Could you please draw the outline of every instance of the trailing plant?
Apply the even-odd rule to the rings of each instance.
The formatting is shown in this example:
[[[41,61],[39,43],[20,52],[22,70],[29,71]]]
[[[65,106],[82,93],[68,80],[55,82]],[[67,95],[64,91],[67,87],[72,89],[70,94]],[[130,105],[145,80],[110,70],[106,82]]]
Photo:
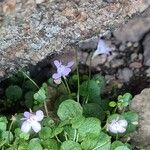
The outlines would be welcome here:
[[[132,95],[129,92],[118,96],[117,100],[110,100],[102,96],[105,89],[106,83],[105,78],[99,74],[91,75],[83,75],[79,74],[79,66],[77,61],[77,72],[71,72],[71,68],[74,64],[74,62],[69,62],[65,66],[61,61],[55,60],[54,63],[57,69],[50,79],[39,87],[24,71],[23,73],[24,79],[23,86],[13,85],[9,86],[6,90],[6,97],[14,103],[24,95],[25,99],[25,104],[29,111],[25,111],[22,116],[22,112],[16,114],[10,118],[5,116],[0,116],[0,149],[5,150],[5,149],[10,150],[131,150],[132,148],[128,142],[129,138],[129,134],[135,131],[138,123],[138,115],[134,112],[130,111],[128,107],[132,99]],[[103,47],[98,46],[98,49],[93,53],[92,60],[96,55],[105,53],[108,54],[111,50],[101,41],[99,42]],[[24,88],[29,89],[24,93]]]

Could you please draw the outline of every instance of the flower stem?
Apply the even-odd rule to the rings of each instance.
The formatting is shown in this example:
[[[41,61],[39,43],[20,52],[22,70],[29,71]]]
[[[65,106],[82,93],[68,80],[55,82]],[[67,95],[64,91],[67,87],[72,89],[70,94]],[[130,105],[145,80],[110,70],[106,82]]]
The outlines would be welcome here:
[[[55,136],[58,142],[61,143],[62,143],[60,140],[57,135]]]
[[[73,141],[76,141],[77,131],[75,128],[74,135]]]
[[[67,90],[69,94],[70,95],[71,95],[71,91],[67,82],[66,78],[64,77],[63,76],[64,81],[64,85],[65,85]]]
[[[12,126],[15,121],[15,117],[13,115],[11,121],[8,132],[8,145],[10,142],[10,132],[12,128]]]
[[[22,71],[22,72],[34,85],[39,89],[41,88],[35,83],[36,82],[32,80],[26,73]],[[44,107],[47,117],[49,116],[48,113],[48,111],[46,101],[44,101]]]
[[[78,80],[78,85],[77,98],[77,102],[79,102],[80,88],[80,82],[79,69],[79,64],[78,55],[78,51],[76,49],[76,68]]]

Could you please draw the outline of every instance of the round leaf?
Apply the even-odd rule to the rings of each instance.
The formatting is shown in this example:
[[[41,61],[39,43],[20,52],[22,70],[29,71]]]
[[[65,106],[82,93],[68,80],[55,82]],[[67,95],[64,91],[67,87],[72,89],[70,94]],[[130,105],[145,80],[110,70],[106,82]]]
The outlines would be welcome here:
[[[60,150],[82,150],[82,149],[79,143],[77,143],[73,141],[68,140],[68,141],[63,142],[60,148]]]
[[[61,120],[65,120],[74,118],[78,116],[81,116],[83,112],[83,110],[81,106],[78,102],[76,102],[73,100],[70,99],[65,101],[60,104],[58,109],[57,114]]]

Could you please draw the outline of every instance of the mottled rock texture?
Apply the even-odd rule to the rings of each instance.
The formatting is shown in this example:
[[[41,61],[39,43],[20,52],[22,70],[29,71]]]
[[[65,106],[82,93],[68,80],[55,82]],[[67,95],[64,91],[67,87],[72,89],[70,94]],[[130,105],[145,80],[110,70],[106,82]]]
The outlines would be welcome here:
[[[0,78],[8,75],[5,74],[11,73],[19,66],[25,66],[28,64],[35,64],[46,57],[48,55],[55,52],[59,52],[65,49],[66,45],[86,39],[91,37],[94,35],[98,35],[104,33],[108,30],[112,30],[116,27],[128,20],[134,14],[138,14],[144,11],[149,5],[149,0],[120,0],[113,1],[93,0],[1,0],[0,3]]]
[[[132,140],[133,144],[140,147],[140,149],[149,150],[148,147],[150,147],[150,118],[149,120],[150,116],[150,88],[146,88],[148,89],[144,89],[140,94],[135,96],[132,101],[131,108],[134,111],[138,112],[139,116],[139,126],[137,132],[133,135]]]

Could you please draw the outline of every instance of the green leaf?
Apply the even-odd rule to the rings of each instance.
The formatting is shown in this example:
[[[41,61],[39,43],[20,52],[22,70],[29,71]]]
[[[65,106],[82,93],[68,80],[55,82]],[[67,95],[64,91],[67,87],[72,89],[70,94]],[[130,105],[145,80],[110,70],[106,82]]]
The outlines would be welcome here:
[[[101,106],[95,103],[86,103],[88,104],[84,104],[83,107],[83,113],[85,117],[95,117],[100,119],[101,121],[104,120],[105,116],[105,113],[101,107]]]
[[[137,113],[135,112],[134,112],[128,111],[130,112],[126,112],[123,114],[121,115],[127,120],[128,124],[127,131],[128,133],[133,132],[135,131],[138,124],[138,118],[139,118]]]
[[[69,125],[64,127],[64,132],[66,133],[69,140],[73,140],[74,138],[75,133],[76,131],[75,130],[77,129],[74,129],[70,126]]]
[[[65,120],[75,118],[77,116],[81,116],[83,112],[83,109],[79,103],[74,101],[75,100],[68,99],[70,100],[67,100],[65,101],[60,104],[58,109],[57,114],[61,120]]]
[[[121,95],[118,96],[118,106],[121,110],[122,108],[123,107],[127,107],[132,99],[132,95],[129,93],[125,93],[123,96]]]
[[[90,136],[95,137],[99,136],[101,129],[101,123],[99,119],[92,117],[88,117],[90,118],[86,118],[84,122],[82,123],[78,129],[79,136],[84,139],[86,136]]]
[[[80,89],[80,95],[84,97],[88,97],[90,103],[91,102],[95,102],[96,99],[99,98],[101,91],[99,90],[101,90],[98,84],[95,80],[89,80],[91,81],[86,81],[81,84]]]
[[[15,100],[13,101],[19,100],[22,96],[22,90],[19,86],[15,85],[12,85],[8,87],[5,92],[6,97],[11,100]]]
[[[0,138],[2,141],[6,141],[6,143],[8,143],[12,141],[13,140],[13,136],[12,132],[7,131],[4,131],[0,132]]]
[[[26,107],[31,108],[33,107],[34,101],[34,97],[33,97],[35,92],[30,91],[26,93],[24,97],[25,99],[25,103]]]
[[[43,127],[39,133],[39,135],[40,139],[44,139],[45,140],[51,137],[52,133],[52,129],[48,127]]]
[[[44,148],[44,149],[51,150],[60,150],[60,148],[59,144],[56,140],[52,139],[48,139],[46,140],[45,140],[41,142]]]
[[[42,126],[54,127],[55,123],[53,119],[51,117],[48,117],[44,118],[42,122]]]
[[[126,146],[120,146],[114,149],[115,150],[131,150]]]
[[[28,150],[43,150],[42,146],[41,145],[40,140],[38,138],[34,138],[32,139],[31,139],[29,143]]]
[[[34,98],[37,102],[42,103],[45,101],[46,97],[46,93],[44,89],[45,88],[40,88],[40,90],[36,93],[34,94]]]
[[[116,107],[116,105],[117,105],[115,101],[111,101],[109,104],[110,107]]]
[[[82,149],[79,143],[77,143],[73,141],[68,140],[68,141],[63,142],[60,148],[60,150],[82,150]]]
[[[110,150],[110,143],[111,145],[110,137],[106,134],[102,132],[101,132],[99,136],[95,138],[88,137],[87,136],[81,144],[82,148],[82,149],[87,150]]]
[[[86,118],[83,116],[78,116],[80,117],[73,118],[71,121],[72,126],[74,129],[78,129],[85,121]]]
[[[22,132],[20,128],[16,128],[15,131],[15,137],[19,137],[21,139],[28,140],[30,135],[31,134]]]
[[[111,123],[113,119],[114,120],[119,119],[117,120],[125,119],[122,115],[118,114],[113,114],[109,116],[107,120],[108,123]]]
[[[118,147],[120,146],[124,146],[124,144],[120,141],[114,141],[111,145],[111,150],[113,150]]]
[[[63,127],[62,127],[58,125],[59,126],[55,126],[52,130],[51,138],[58,135],[59,134],[63,131]]]
[[[8,122],[6,117],[0,117],[0,129],[1,131],[5,131],[7,127],[7,124]]]
[[[94,79],[99,86],[100,88],[101,93],[103,91],[106,85],[106,81],[104,77],[104,76],[97,74],[93,76],[93,81]]]

